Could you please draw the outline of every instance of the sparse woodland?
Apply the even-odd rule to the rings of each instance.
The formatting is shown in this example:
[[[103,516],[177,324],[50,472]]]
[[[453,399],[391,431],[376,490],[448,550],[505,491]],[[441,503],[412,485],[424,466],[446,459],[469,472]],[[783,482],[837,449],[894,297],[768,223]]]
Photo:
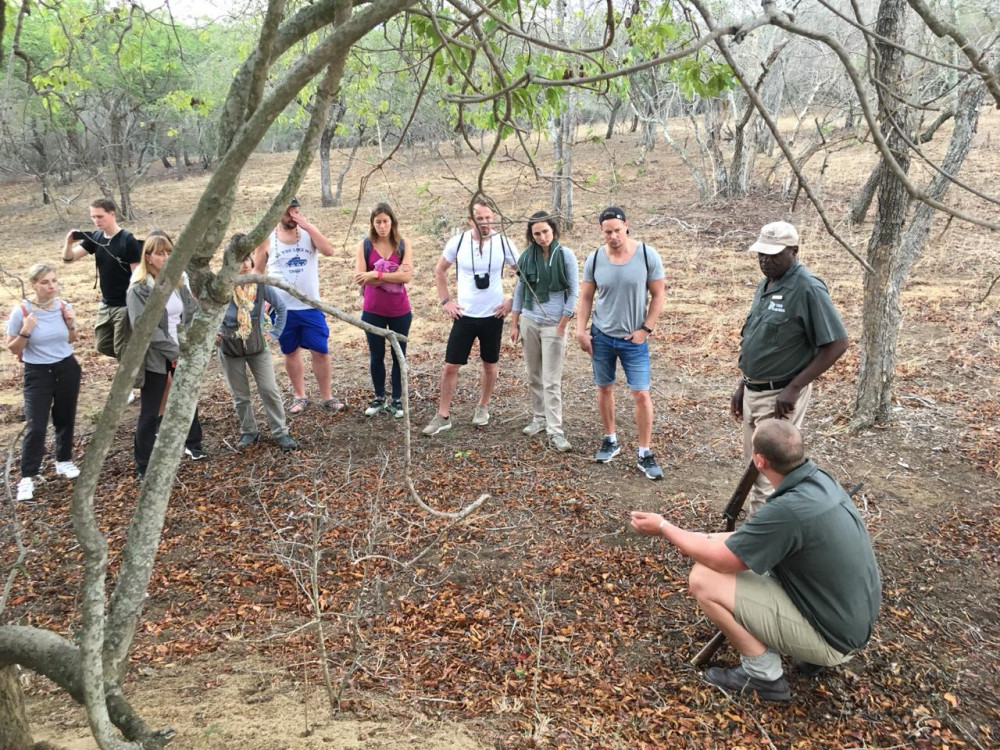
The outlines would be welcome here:
[[[86,223],[86,204],[102,194],[119,202],[122,223],[140,236],[159,226],[176,235],[176,248],[118,369],[92,351],[93,268],[61,267],[62,294],[79,309],[84,387],[79,419],[80,478],[46,483],[34,504],[15,504],[9,491],[21,417],[20,364],[0,354],[0,412],[7,455],[0,519],[0,748],[21,748],[89,733],[99,747],[308,747],[351,740],[374,746],[481,747],[997,747],[1000,454],[1000,338],[996,256],[999,87],[995,4],[904,0],[798,3],[610,2],[257,2],[210,21],[175,15],[165,6],[25,0],[2,8],[2,308],[15,305],[31,262],[57,257],[65,230]],[[684,590],[688,563],[656,543],[625,533],[628,509],[655,508],[687,527],[711,530],[741,470],[739,437],[728,413],[741,325],[759,273],[745,251],[761,225],[778,218],[800,227],[803,262],[826,281],[852,335],[850,351],[819,383],[807,435],[811,456],[857,494],[884,572],[884,608],[873,643],[844,669],[793,684],[797,701],[777,708],[729,698],[701,682],[687,660],[713,632]],[[481,193],[497,201],[510,235],[523,241],[524,218],[542,207],[563,216],[566,244],[582,259],[600,241],[593,218],[608,203],[627,206],[634,233],[662,252],[669,298],[654,348],[654,446],[668,473],[654,486],[622,467],[588,461],[599,426],[587,357],[570,352],[563,383],[573,453],[563,457],[520,435],[528,404],[519,350],[505,343],[494,420],[484,431],[461,423],[447,438],[421,439],[415,427],[433,412],[445,332],[430,273],[442,245]],[[305,412],[291,427],[304,448],[291,459],[261,445],[237,454],[235,417],[213,356],[213,339],[244,258],[270,230],[293,194],[339,250],[322,268],[323,301],[333,321],[334,386],[354,407],[368,398],[367,357],[351,275],[353,250],[376,200],[392,202],[416,251],[405,421]],[[133,414],[125,402],[170,287],[186,271],[203,305],[187,337],[145,483],[129,473]],[[212,460],[181,465],[181,446],[198,403]],[[473,374],[462,372],[455,413],[471,401]]]

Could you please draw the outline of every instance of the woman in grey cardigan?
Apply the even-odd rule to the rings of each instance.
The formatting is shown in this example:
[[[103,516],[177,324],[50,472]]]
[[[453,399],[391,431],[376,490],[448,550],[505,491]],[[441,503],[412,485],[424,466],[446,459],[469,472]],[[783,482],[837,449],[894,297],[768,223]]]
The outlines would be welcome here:
[[[134,452],[139,479],[144,478],[155,441],[160,419],[160,407],[167,389],[169,376],[173,374],[180,353],[178,331],[190,324],[198,305],[186,283],[182,283],[170,296],[158,326],[153,332],[145,355],[143,384],[141,388],[141,401],[134,442]],[[127,306],[130,323],[134,326],[145,308],[154,287],[156,278],[165,264],[172,250],[172,241],[165,232],[157,230],[150,233],[144,242],[142,257],[133,274],[127,297]],[[185,453],[194,460],[204,459],[206,455],[202,448],[202,430],[196,409],[185,445]]]
[[[259,431],[252,404],[248,371],[253,375],[266,415],[272,437],[283,451],[297,450],[298,445],[288,432],[282,400],[276,381],[270,353],[262,326],[263,305],[267,302],[275,314],[274,330],[266,336],[276,340],[283,330],[286,318],[286,306],[274,289],[263,284],[245,284],[236,286],[216,339],[221,369],[233,398],[242,433],[237,448],[247,448],[259,440]],[[240,273],[247,274],[253,271],[253,256],[243,260]]]

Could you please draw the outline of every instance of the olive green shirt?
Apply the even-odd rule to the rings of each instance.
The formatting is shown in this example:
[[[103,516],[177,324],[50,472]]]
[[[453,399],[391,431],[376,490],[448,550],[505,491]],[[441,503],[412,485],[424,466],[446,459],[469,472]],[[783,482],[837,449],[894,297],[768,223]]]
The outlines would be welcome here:
[[[765,277],[758,286],[752,305],[741,332],[742,342],[739,359],[739,368],[746,377],[755,380],[781,381],[793,378],[814,359],[820,347],[847,337],[847,333],[839,314],[833,304],[825,284],[798,261],[779,279],[772,281]]]
[[[851,499],[839,484],[811,461],[807,461],[786,476],[762,508],[726,540],[725,544],[742,562],[759,575],[770,572],[801,613],[833,648],[845,654],[863,647],[870,639],[881,601],[881,578],[867,529]]]

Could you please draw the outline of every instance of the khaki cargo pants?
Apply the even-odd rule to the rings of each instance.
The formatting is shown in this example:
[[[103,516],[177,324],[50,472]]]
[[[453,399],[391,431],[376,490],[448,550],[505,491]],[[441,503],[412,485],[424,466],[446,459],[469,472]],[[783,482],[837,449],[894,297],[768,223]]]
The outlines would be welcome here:
[[[95,349],[103,355],[120,359],[130,337],[131,328],[126,307],[114,307],[101,302],[98,308],[97,319],[95,326]]]

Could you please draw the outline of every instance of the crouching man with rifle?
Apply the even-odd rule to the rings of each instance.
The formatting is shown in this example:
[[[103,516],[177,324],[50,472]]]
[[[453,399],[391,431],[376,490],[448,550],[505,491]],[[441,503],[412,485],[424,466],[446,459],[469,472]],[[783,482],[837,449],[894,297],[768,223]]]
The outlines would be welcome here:
[[[656,514],[633,511],[630,525],[641,534],[662,536],[695,562],[689,577],[689,587],[704,612],[716,624],[741,655],[741,665],[731,669],[713,667],[704,674],[709,683],[737,693],[748,691],[765,700],[788,700],[792,697],[780,663],[783,654],[810,665],[833,666],[846,661],[869,641],[880,604],[882,583],[868,533],[854,504],[839,484],[805,457],[800,431],[787,421],[772,419],[759,423],[752,437],[752,461],[776,489],[764,506],[734,533],[706,534],[682,530]]]

